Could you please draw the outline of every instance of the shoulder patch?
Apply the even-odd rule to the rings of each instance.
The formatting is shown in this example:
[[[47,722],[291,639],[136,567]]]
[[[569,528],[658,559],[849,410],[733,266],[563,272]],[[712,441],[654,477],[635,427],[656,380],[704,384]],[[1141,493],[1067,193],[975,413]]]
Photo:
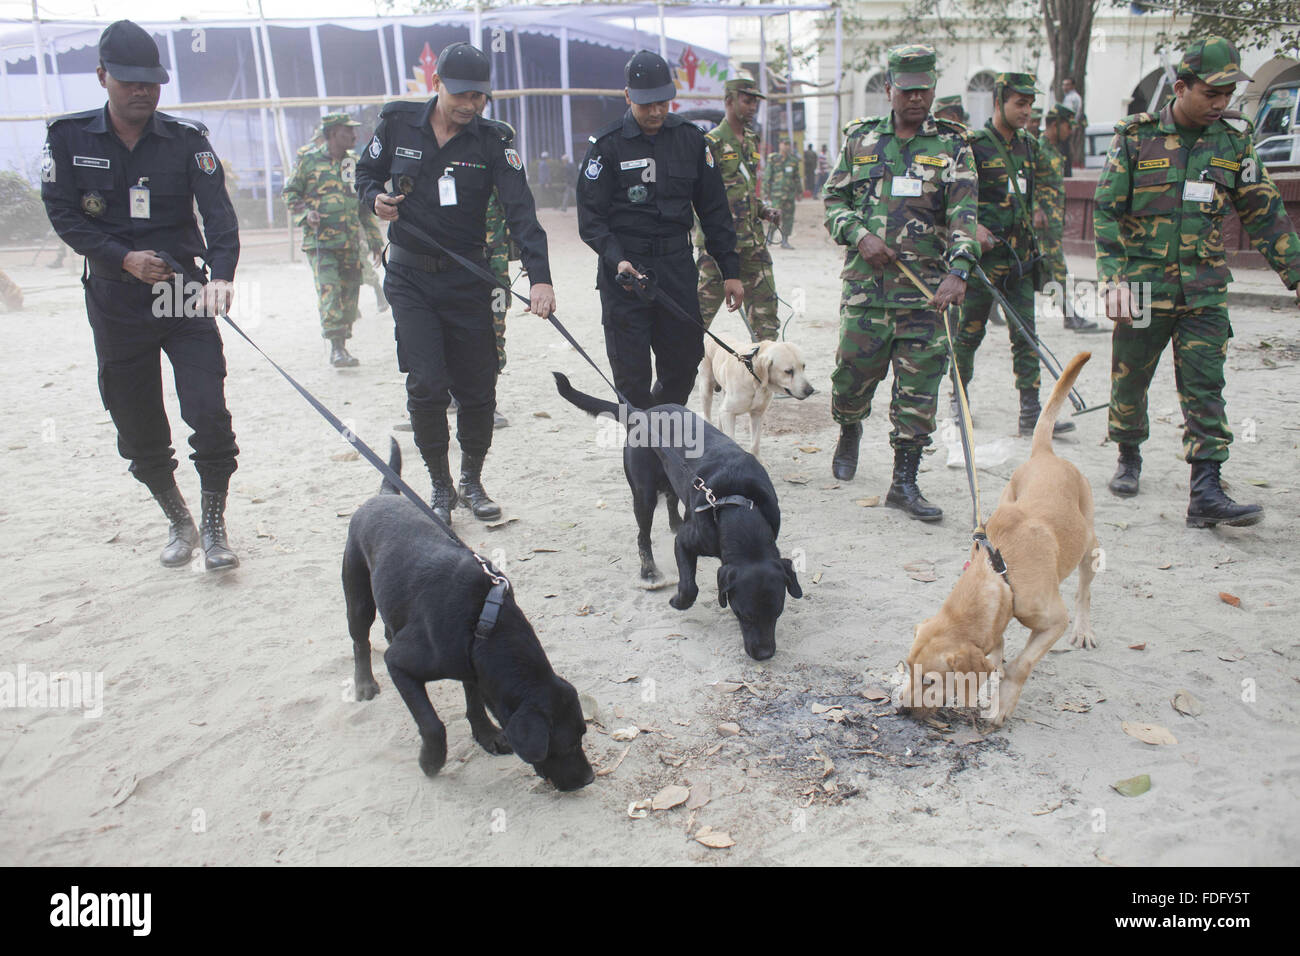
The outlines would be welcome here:
[[[159,111],[155,114],[166,122],[174,123],[183,127],[191,129],[206,137],[209,132],[208,127],[200,121],[189,118],[176,116]]]
[[[409,101],[398,100],[383,104],[380,114],[381,118],[397,113],[414,112],[422,112],[427,105],[427,102]]]
[[[480,123],[487,129],[498,135],[504,144],[509,145],[513,142],[516,134],[514,128],[509,124],[501,121],[490,119],[485,119],[480,117]]]

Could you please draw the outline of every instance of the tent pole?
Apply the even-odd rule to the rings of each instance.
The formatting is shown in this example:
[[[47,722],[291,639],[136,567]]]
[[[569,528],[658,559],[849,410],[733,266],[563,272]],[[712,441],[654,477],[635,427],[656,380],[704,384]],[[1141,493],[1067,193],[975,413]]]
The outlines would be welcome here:
[[[394,27],[393,44],[398,83],[395,92],[396,96],[401,97],[405,89],[406,75],[406,64],[404,50],[404,40],[401,20],[395,20]]]
[[[562,99],[562,120],[564,143],[564,149],[562,155],[572,157],[573,149],[573,137],[571,103],[571,96],[566,92]],[[560,32],[561,54],[561,86],[567,90],[570,84],[569,41],[567,26],[562,26]]]
[[[385,95],[390,97],[394,95],[392,83],[392,73],[390,60],[384,36],[385,28],[381,20],[378,25],[376,34],[377,36],[381,60],[381,64],[384,74],[384,85]]]
[[[270,147],[270,131],[268,127],[268,110],[264,106],[259,108],[262,154],[264,173],[265,202],[268,228],[274,226],[274,205]],[[259,45],[258,32],[256,26],[250,26],[250,36],[253,48],[255,68],[257,78],[258,98],[264,102],[266,98],[265,83],[262,70],[262,61]]]
[[[792,14],[787,10],[786,91],[791,96],[795,93],[794,84],[793,44],[792,33]],[[786,99],[786,110],[787,134],[790,143],[792,152],[795,152],[794,121],[793,116],[793,99]]]
[[[768,83],[766,53],[765,19],[760,13],[759,18],[760,37],[759,46],[759,85],[762,96],[760,100],[758,121],[763,133],[762,137],[761,166],[765,166],[767,155],[770,150],[770,131],[768,127],[768,121],[770,113],[766,97],[768,93]]]
[[[37,0],[32,0],[32,24],[35,52],[35,59],[39,81],[41,96],[42,115],[48,120],[51,115],[48,97],[45,63],[45,50],[41,32]]]
[[[519,106],[518,151],[526,163],[530,155],[527,151],[528,139],[528,124],[527,117],[528,97],[522,94],[518,99]],[[523,76],[520,35],[517,25],[514,30],[514,57],[518,87],[521,91],[527,87]]]
[[[659,55],[667,62],[667,44],[665,28],[665,19],[664,4],[661,2],[657,4],[659,21]]]
[[[309,33],[317,97],[324,99],[327,95],[319,37],[318,26],[315,22],[309,26]],[[321,116],[327,115],[328,107],[327,103],[322,102],[319,108]]]
[[[180,104],[184,101],[180,91],[179,66],[174,39],[174,31],[169,29],[167,33],[167,46],[171,68],[171,91],[174,95],[173,99],[175,104]]]
[[[840,100],[842,72],[842,15],[841,8],[837,6],[835,12],[835,37],[834,90],[835,94],[831,106],[831,128],[829,137],[830,145],[828,155],[838,157],[840,146],[840,131],[842,126]]]

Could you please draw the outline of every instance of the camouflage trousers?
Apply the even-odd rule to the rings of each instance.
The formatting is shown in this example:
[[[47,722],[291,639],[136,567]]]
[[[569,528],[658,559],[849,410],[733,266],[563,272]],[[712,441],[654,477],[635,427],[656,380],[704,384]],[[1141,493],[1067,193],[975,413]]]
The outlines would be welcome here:
[[[935,428],[938,390],[948,364],[940,313],[923,309],[890,309],[842,304],[840,338],[832,380],[832,418],[841,425],[856,423],[870,416],[873,394],[892,366],[894,377],[890,408],[890,445],[895,448],[907,446],[926,447]]]
[[[375,293],[377,306],[381,311],[387,306],[387,300],[383,291],[383,282],[372,265],[369,257],[363,254],[361,260],[362,284],[372,287]]]
[[[760,249],[741,250],[740,278],[745,291],[744,308],[753,341],[777,340],[780,330],[775,287],[770,253],[765,247]],[[723,278],[714,257],[702,251],[697,262],[699,272],[698,293],[700,312],[706,328],[710,326],[725,298]]]
[[[506,363],[505,338],[506,320],[509,303],[512,297],[504,293],[497,295],[497,290],[493,290],[493,298],[492,303],[494,307],[499,303],[505,304],[506,308],[499,311],[493,308],[493,322],[498,362],[498,373],[504,370]],[[493,255],[489,264],[489,269],[498,281],[509,286],[509,259]]]
[[[1151,308],[1149,326],[1141,329],[1116,323],[1112,340],[1112,387],[1107,430],[1112,442],[1139,445],[1149,436],[1148,389],[1162,353],[1172,339],[1176,387],[1184,418],[1183,454],[1187,461],[1227,461],[1232,436],[1226,417],[1226,408],[1222,393],[1225,383],[1224,365],[1228,341],[1233,335],[1226,308],[1219,306],[1197,307],[1177,306],[1172,309]]]
[[[991,292],[973,273],[969,280],[955,342],[957,367],[963,383],[973,379],[974,356],[984,337],[989,316],[996,303]],[[1017,331],[1012,321],[1008,320],[1007,326],[1012,352],[1016,389],[1038,389],[1041,383],[1040,362],[1029,341]],[[1034,296],[1032,282],[1025,277],[1005,295],[1021,321],[1031,333],[1036,332]],[[997,284],[1011,272],[1011,266],[1004,256],[985,255],[981,260],[981,266],[990,280]]]
[[[1044,258],[1040,266],[1042,282],[1056,281],[1061,284],[1063,288],[1067,280],[1067,266],[1064,254],[1062,236],[1060,232],[1053,233],[1050,229],[1037,233],[1040,251]]]
[[[781,215],[781,222],[780,231],[784,240],[788,240],[792,235],[795,221],[796,197],[791,197],[779,200],[779,207]]]
[[[318,297],[323,338],[350,338],[352,325],[359,316],[357,303],[362,276],[362,255],[354,247],[305,249],[313,270]]]
[[[21,288],[4,272],[0,270],[0,302],[9,310],[16,311],[22,308],[23,298]]]

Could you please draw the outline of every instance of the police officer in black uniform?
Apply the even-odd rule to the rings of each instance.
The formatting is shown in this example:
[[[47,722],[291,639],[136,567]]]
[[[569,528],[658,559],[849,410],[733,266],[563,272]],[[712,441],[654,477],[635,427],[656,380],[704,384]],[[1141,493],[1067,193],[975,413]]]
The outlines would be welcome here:
[[[627,111],[622,119],[596,132],[579,171],[577,193],[580,237],[599,254],[597,286],[600,291],[606,345],[616,387],[639,409],[662,403],[686,403],[704,354],[702,326],[690,325],[657,303],[647,303],[616,283],[615,274],[652,275],[660,290],[698,320],[697,272],[689,234],[697,212],[704,230],[706,251],[720,264],[729,311],[735,311],[743,300],[736,236],[723,182],[699,127],[668,110],[676,91],[667,63],[658,54],[642,50],[625,66]],[[658,379],[651,388],[650,356],[653,349]]]
[[[385,291],[395,318],[399,368],[407,374],[408,406],[415,440],[432,478],[432,508],[447,521],[458,500],[448,467],[448,389],[457,402],[457,438],[462,450],[460,495],[478,519],[499,518],[501,510],[482,488],[481,470],[492,440],[498,363],[491,305],[495,287],[422,241],[404,226],[408,222],[449,249],[487,268],[485,209],[492,189],[496,188],[531,281],[530,311],[545,318],[555,309],[545,233],[537,222],[535,205],[510,126],[478,116],[490,91],[490,63],[484,52],[462,41],[446,47],[437,59],[433,98],[427,102],[396,102],[385,105],[375,134],[357,165],[356,186],[361,207],[390,222]]]
[[[215,316],[228,310],[239,251],[238,226],[219,163],[200,123],[156,111],[161,84],[169,81],[151,35],[129,20],[113,22],[100,37],[97,76],[109,95],[105,107],[57,118],[49,126],[42,167],[42,197],[50,221],[62,239],[86,259],[85,296],[98,359],[101,396],[117,429],[119,454],[131,461],[130,472],[149,488],[170,522],[170,535],[160,559],[168,567],[184,567],[201,541],[207,570],[233,569],[239,561],[228,545],[224,517],[230,475],[235,471],[238,450],[224,396],[225,358]],[[192,459],[201,479],[202,515],[198,530],[172,475],[177,466],[162,391],[159,349],[166,352],[173,369],[182,416],[191,429]],[[166,253],[183,268],[178,277],[158,253]],[[201,235],[192,209],[196,200],[205,225]]]

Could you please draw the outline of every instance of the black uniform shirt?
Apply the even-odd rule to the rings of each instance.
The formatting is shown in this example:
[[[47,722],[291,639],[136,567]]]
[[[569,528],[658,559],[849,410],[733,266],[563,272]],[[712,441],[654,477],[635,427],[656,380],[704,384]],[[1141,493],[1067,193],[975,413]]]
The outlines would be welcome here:
[[[739,257],[736,251],[736,235],[724,184],[699,127],[676,114],[668,114],[660,131],[653,138],[643,134],[630,108],[619,123],[610,125],[590,138],[591,144],[578,175],[577,199],[580,236],[612,270],[621,261],[629,258],[621,238],[661,240],[688,236],[697,212],[704,231],[706,251],[715,258],[725,279],[739,278]]]
[[[224,170],[206,137],[207,129],[201,123],[156,111],[132,150],[126,147],[113,130],[106,107],[56,118],[49,124],[42,167],[42,198],[49,218],[57,233],[75,252],[117,270],[128,252],[153,249],[168,252],[185,265],[198,257],[207,261],[214,279],[232,281],[239,256],[238,223],[224,184]],[[131,217],[130,188],[142,182],[148,188],[148,218]],[[195,199],[205,224],[201,235],[194,213]]]
[[[513,130],[506,124],[477,116],[440,148],[430,124],[437,97],[425,103],[402,101],[386,104],[372,140],[356,166],[356,187],[361,208],[372,214],[375,200],[390,178],[395,191],[407,194],[398,208],[399,218],[389,224],[389,240],[409,251],[429,255],[439,255],[402,228],[407,221],[436,239],[452,251],[482,260],[486,244],[486,209],[493,187],[498,191],[512,238],[519,244],[524,264],[533,283],[551,284],[546,234],[537,221],[535,203],[518,153],[513,147]],[[449,169],[455,184],[456,205],[442,206],[438,181]]]

